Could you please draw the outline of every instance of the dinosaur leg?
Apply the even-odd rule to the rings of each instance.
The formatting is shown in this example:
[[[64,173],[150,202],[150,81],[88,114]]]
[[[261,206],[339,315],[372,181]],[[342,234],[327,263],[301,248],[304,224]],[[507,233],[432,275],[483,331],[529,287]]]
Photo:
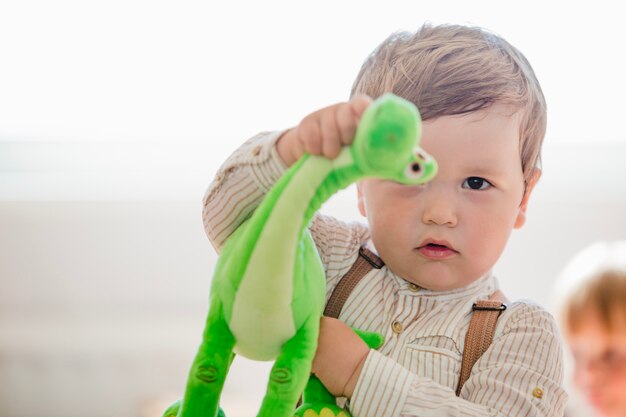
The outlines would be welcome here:
[[[312,315],[297,332],[295,336],[284,344],[282,351],[276,360],[271,371],[266,394],[257,417],[291,417],[300,395],[303,391],[310,374],[313,358],[316,350],[316,346],[319,329],[319,317]]]
[[[349,417],[350,413],[337,406],[337,400],[323,385],[319,379],[311,374],[304,392],[302,405],[294,412],[294,417],[322,416],[327,417]]]
[[[221,302],[213,297],[211,304],[202,341],[189,373],[186,389],[179,415],[188,417],[207,416],[211,417],[217,415],[220,395],[225,381],[228,370],[233,358],[233,349],[235,340],[224,319]]]
[[[182,399],[179,399],[170,405],[165,411],[162,415],[162,417],[175,417],[179,415],[179,411],[182,405]],[[226,417],[222,409],[220,407],[218,410],[217,417]]]

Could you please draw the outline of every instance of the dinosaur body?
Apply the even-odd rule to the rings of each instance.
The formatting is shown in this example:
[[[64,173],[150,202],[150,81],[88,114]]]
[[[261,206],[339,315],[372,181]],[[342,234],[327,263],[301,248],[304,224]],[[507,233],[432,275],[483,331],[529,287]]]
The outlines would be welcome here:
[[[211,290],[209,312],[201,345],[191,368],[183,401],[166,410],[165,416],[217,416],[219,398],[234,352],[255,360],[275,360],[269,379],[267,392],[257,416],[264,417],[288,417],[293,416],[295,405],[307,382],[316,348],[320,318],[323,312],[325,293],[325,275],[323,266],[307,226],[320,206],[335,193],[354,182],[367,177],[377,177],[409,184],[421,184],[434,176],[437,164],[417,149],[420,132],[419,114],[412,104],[393,95],[385,95],[371,104],[362,117],[353,144],[343,148],[338,158],[331,160],[322,157],[305,155],[285,173],[267,194],[252,216],[233,233],[223,248],[214,273]],[[311,388],[312,397],[321,391],[317,388]]]

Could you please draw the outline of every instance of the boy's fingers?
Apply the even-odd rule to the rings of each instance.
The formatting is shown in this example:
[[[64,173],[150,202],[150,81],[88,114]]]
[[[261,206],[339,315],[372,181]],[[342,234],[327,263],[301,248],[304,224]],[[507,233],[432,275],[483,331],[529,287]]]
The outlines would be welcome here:
[[[334,140],[326,140],[322,142],[322,152],[324,156],[330,159],[334,159],[338,156],[341,151],[341,143],[339,139]]]
[[[349,103],[354,115],[359,121],[363,113],[372,102],[372,98],[364,94],[359,94],[352,98]]]
[[[296,138],[297,139],[292,142],[292,155],[294,159],[294,161],[298,159],[301,155],[302,156],[305,150],[300,136],[301,134],[301,127],[298,127],[296,133]]]
[[[335,116],[338,107],[334,106],[326,110],[320,119],[320,126],[322,135],[321,140],[321,144],[323,151],[323,155],[332,159],[338,155],[338,149],[341,145],[339,128],[336,123]]]
[[[299,140],[305,152],[315,155],[320,155],[322,150],[320,139],[322,133],[319,124],[319,117],[307,117],[301,124],[299,130],[300,135]]]
[[[357,124],[357,120],[351,107],[352,107],[350,103],[342,103],[338,108],[335,114],[336,118],[336,122],[338,126],[340,133],[341,137],[340,137],[342,145],[348,145],[352,143],[356,129]]]

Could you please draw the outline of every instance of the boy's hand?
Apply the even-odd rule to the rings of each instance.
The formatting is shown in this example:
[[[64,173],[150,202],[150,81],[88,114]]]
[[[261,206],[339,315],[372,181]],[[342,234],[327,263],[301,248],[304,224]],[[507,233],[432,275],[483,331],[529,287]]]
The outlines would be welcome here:
[[[369,352],[369,348],[365,343],[349,326],[334,318],[322,317],[320,324],[320,330],[317,349],[313,364],[312,371],[320,380],[323,384],[334,396],[351,398],[366,358]]]
[[[371,97],[364,95],[357,95],[347,102],[338,103],[311,113],[302,120],[299,125],[285,132],[278,140],[276,146],[280,157],[286,165],[290,166],[300,158],[305,152],[314,155],[318,155],[333,159],[339,155],[342,146],[351,144],[355,134],[357,126],[362,114],[372,101]]]

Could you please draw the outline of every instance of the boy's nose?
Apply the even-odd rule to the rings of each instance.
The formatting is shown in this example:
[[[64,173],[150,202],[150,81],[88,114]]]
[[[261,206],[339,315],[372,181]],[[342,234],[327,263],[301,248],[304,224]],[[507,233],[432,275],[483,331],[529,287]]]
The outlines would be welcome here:
[[[456,212],[456,206],[454,202],[454,196],[442,189],[442,187],[434,187],[427,183],[426,189],[418,198],[423,199],[422,201],[424,209],[422,215],[422,223],[429,225],[441,225],[449,227],[456,227],[458,220]]]

